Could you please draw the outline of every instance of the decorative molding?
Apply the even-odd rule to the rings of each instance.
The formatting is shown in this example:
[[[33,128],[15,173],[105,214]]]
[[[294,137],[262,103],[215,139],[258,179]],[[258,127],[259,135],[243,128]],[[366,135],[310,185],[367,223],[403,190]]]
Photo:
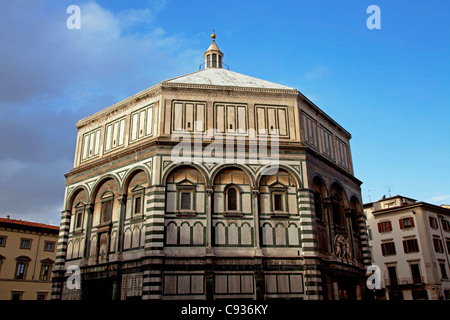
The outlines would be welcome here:
[[[130,169],[127,169],[117,172],[117,174],[121,182],[123,182],[124,177],[125,175],[129,170]]]

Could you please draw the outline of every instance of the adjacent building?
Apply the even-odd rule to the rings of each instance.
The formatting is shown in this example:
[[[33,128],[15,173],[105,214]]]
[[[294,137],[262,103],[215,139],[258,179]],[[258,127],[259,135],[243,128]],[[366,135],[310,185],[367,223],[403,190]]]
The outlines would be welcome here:
[[[78,122],[78,132],[73,170],[66,174],[66,185],[52,295],[56,299],[213,299],[232,298],[255,299],[287,298],[294,299],[361,299],[365,293],[365,269],[370,260],[361,196],[360,181],[354,176],[349,133],[296,89],[245,75],[224,68],[223,57],[212,34],[212,44],[205,53],[205,69],[164,81]],[[78,267],[81,282],[79,290],[67,287],[67,280]]]
[[[376,294],[379,299],[400,300],[425,300],[450,299],[450,267],[449,263],[450,247],[450,209],[443,206],[438,206],[401,196],[384,198],[376,202],[364,204],[364,211],[367,217],[367,224],[370,247],[372,254],[373,263],[381,268],[381,290],[377,290]]]
[[[56,254],[56,246],[58,239],[59,227],[50,225],[20,220],[12,219],[8,216],[7,218],[0,218],[0,300],[49,300],[51,296],[52,278],[52,273],[54,266]]]

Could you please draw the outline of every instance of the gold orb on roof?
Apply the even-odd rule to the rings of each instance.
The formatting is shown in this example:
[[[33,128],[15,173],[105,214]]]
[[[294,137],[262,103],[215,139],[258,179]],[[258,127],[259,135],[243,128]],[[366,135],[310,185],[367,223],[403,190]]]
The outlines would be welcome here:
[[[215,31],[214,33],[214,28],[213,30],[213,34],[212,32],[211,37],[214,41],[216,37]]]

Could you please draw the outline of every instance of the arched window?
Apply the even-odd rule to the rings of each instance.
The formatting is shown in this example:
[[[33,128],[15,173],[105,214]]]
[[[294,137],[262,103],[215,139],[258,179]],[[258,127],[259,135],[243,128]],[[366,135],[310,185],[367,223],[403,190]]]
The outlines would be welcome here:
[[[127,219],[134,218],[141,218],[144,212],[144,203],[145,187],[148,181],[146,172],[142,170],[138,169],[132,173],[129,178],[125,181],[125,185],[127,204],[126,209],[127,207],[126,217]]]
[[[102,196],[101,209],[100,223],[105,223],[110,222],[112,218],[113,198],[113,194],[108,192],[109,193],[106,193]]]
[[[236,188],[232,187],[230,187],[227,192],[227,211],[236,211],[238,210],[237,205],[237,192]]]
[[[71,219],[71,231],[76,232],[81,232],[83,228],[84,222],[84,214],[86,210],[87,206],[87,192],[83,189],[79,189],[72,197],[68,202],[71,202],[70,209],[72,214]]]
[[[332,201],[332,207],[333,221],[335,225],[342,228],[346,228],[346,221],[344,209],[343,202],[339,195],[336,194],[331,197]]]
[[[314,195],[314,203],[316,219],[321,220],[319,221],[324,221],[323,209],[322,204],[322,198],[320,193],[319,192],[315,192]]]

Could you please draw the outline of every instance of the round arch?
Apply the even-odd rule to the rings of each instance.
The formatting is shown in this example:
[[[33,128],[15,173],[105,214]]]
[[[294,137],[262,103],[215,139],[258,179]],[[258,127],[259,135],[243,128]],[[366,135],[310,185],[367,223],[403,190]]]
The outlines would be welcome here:
[[[358,215],[363,213],[362,206],[362,202],[360,201],[358,196],[354,193],[352,193],[350,197],[350,208],[357,210]]]
[[[72,209],[74,199],[75,199],[79,192],[84,191],[85,191],[86,195],[86,200],[90,200],[90,195],[88,190],[86,186],[84,185],[80,185],[76,187],[67,195],[67,199],[66,204],[64,210],[71,210],[71,207]]]
[[[191,168],[196,170],[200,172],[203,178],[205,185],[207,185],[208,180],[208,176],[206,171],[204,168],[197,164],[173,164],[164,174],[161,180],[161,184],[165,186],[167,183],[167,179],[170,175],[172,173],[176,170],[182,168]]]
[[[123,186],[122,190],[125,192],[127,191],[129,184],[132,178],[141,171],[145,173],[147,180],[147,186],[144,187],[149,187],[151,184],[151,177],[150,173],[146,167],[141,165],[140,165],[130,169],[126,174],[123,180]]]
[[[298,189],[302,188],[303,186],[302,180],[298,174],[291,168],[285,165],[280,164],[279,163],[277,172],[274,174],[278,173],[280,169],[285,171],[294,178],[294,180]],[[261,182],[262,177],[264,176],[272,170],[271,166],[267,166],[263,168],[262,168],[261,172],[257,175],[256,180],[256,186],[259,186]]]
[[[350,205],[348,197],[346,191],[345,193],[345,189],[340,181],[336,179],[334,179],[330,184],[328,189],[328,193],[330,197],[334,194],[333,193],[332,191],[334,186],[337,186],[339,193],[343,201],[344,205],[344,206],[346,209],[350,207]]]
[[[95,199],[97,195],[98,191],[104,182],[110,179],[112,179],[116,182],[118,186],[119,194],[122,194],[123,192],[122,186],[117,176],[113,174],[106,174],[97,180],[94,185],[90,196],[90,203],[95,203]]]
[[[253,187],[255,184],[255,180],[253,176],[249,170],[245,166],[238,164],[222,164],[213,171],[210,178],[209,185],[214,185],[214,182],[217,176],[223,171],[228,169],[232,169],[241,170],[246,175],[250,182],[250,186]]]
[[[324,179],[323,178],[320,174],[317,173],[313,175],[310,181],[311,181],[311,184],[310,189],[314,191],[321,191],[319,192],[323,195],[322,196],[328,197],[329,193],[328,194],[328,189]]]

